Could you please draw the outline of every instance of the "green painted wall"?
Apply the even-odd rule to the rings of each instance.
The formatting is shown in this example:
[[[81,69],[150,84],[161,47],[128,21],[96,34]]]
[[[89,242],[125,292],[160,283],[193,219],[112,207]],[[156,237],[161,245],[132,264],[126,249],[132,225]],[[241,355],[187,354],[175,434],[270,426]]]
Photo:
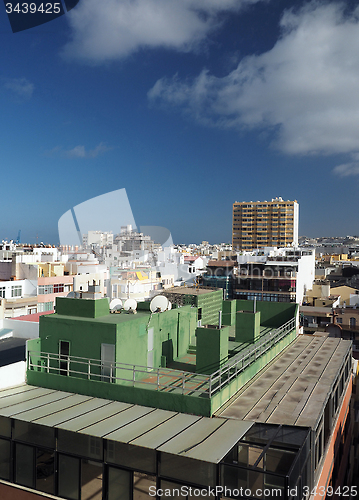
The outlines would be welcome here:
[[[235,325],[236,321],[236,300],[223,300],[222,307],[222,324],[231,326]]]
[[[57,314],[41,316],[40,321],[40,338],[28,341],[28,349],[35,352],[32,358],[37,365],[39,361],[36,353],[40,351],[58,354],[60,340],[70,341],[70,354],[86,358],[101,359],[101,343],[116,344],[116,361],[131,364],[147,366],[148,329],[153,328],[154,335],[153,350],[154,367],[160,367],[163,362],[163,356],[176,358],[186,353],[192,336],[196,330],[197,322],[197,309],[188,305],[162,313],[151,314],[147,312],[140,312],[134,315],[110,314],[93,318]],[[46,372],[46,359],[37,370],[27,370],[28,383],[35,385],[149,406],[201,415],[210,416],[295,338],[296,334],[294,329],[288,336],[257,360],[240,375],[210,399],[196,395],[182,395],[180,389],[174,387],[171,392],[154,390],[155,386],[149,388],[140,386],[134,387],[132,382],[122,383],[111,383],[98,380],[87,380],[87,368],[72,363],[71,369],[83,370],[84,374],[70,377]],[[297,304],[257,303],[257,307],[263,320],[270,326],[278,327],[296,315]],[[214,332],[220,332],[215,362],[221,362],[228,354],[228,332],[232,325],[221,329],[213,329]],[[247,301],[236,301],[234,310],[253,310],[253,303],[248,305]],[[213,311],[217,306],[216,299],[222,304],[221,291],[212,297]],[[207,365],[209,361],[205,338],[203,347],[199,347],[200,356],[207,356]],[[232,315],[234,306],[230,305],[230,309]],[[198,360],[204,365],[205,361]],[[78,304],[80,299],[75,299]]]
[[[196,345],[196,373],[210,374],[219,369],[228,359],[228,335],[229,327],[215,328],[209,328],[201,327],[196,329],[196,336],[197,340]]]
[[[65,315],[70,316],[92,318],[97,318],[109,314],[109,304],[106,298],[94,300],[86,299],[82,299],[63,297],[56,297],[56,313],[60,315]]]
[[[97,397],[164,409],[204,416],[211,416],[239,390],[289,344],[296,338],[296,331],[294,330],[264,355],[258,359],[240,375],[210,399],[208,398],[181,394],[179,390],[174,389],[173,392],[165,392],[130,386],[113,384],[106,382],[96,381],[47,373],[44,368],[40,371],[27,370],[27,383],[33,385]]]
[[[72,377],[68,377],[39,371],[27,371],[27,383],[32,385],[96,397],[129,403],[192,414],[203,416],[211,416],[211,403],[210,399],[203,398],[172,392],[162,392],[143,388],[115,384]]]
[[[260,310],[255,313],[248,311],[238,311],[236,315],[235,338],[236,342],[253,343],[258,340],[260,335],[261,314]]]
[[[45,315],[40,318],[40,333],[41,351],[58,354],[60,341],[70,341],[70,355],[74,356],[101,360],[101,343],[116,345],[115,358],[116,363],[125,363],[131,365],[148,366],[148,330],[153,331],[153,367],[160,367],[163,362],[162,356],[166,356],[167,364],[178,357],[186,354],[190,343],[190,337],[194,336],[197,323],[197,309],[189,306],[182,307],[161,313],[140,312],[132,315],[124,314],[109,314],[96,318],[65,316],[58,313],[51,315]],[[115,376],[128,379],[129,373],[117,371]],[[86,367],[77,366],[78,371],[87,371]],[[69,311],[65,306],[61,310]],[[97,302],[87,300],[83,302]],[[82,299],[76,299],[79,303]],[[55,366],[55,362],[50,366]]]
[[[222,309],[223,295],[223,290],[217,290],[210,293],[203,294],[197,295],[197,307],[202,309],[202,326],[208,324],[214,325],[218,325],[219,319],[219,313]]]
[[[261,312],[261,326],[275,327],[277,328],[296,316],[297,304],[295,303],[282,303],[262,301],[256,301],[256,310]],[[253,311],[253,301],[247,300],[236,300],[237,304],[237,311]]]
[[[211,398],[211,416],[232,397],[239,390],[262,369],[291,343],[296,339],[296,331],[295,329],[265,354],[259,358],[241,374]]]

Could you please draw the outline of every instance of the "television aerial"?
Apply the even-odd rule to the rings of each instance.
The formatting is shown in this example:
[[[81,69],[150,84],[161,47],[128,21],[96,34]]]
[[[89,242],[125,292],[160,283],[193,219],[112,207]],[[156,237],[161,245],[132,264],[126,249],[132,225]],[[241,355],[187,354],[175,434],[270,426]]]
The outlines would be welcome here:
[[[137,303],[135,299],[131,299],[131,298],[125,301],[123,305],[124,310],[129,313],[135,313],[137,308]]]
[[[123,308],[123,305],[121,300],[117,298],[116,298],[112,300],[111,301],[109,305],[109,306],[111,313],[115,313],[119,311]]]
[[[162,312],[166,310],[167,310],[169,301],[168,300],[165,296],[162,295],[158,295],[152,299],[150,305],[150,309],[152,313],[158,312]]]

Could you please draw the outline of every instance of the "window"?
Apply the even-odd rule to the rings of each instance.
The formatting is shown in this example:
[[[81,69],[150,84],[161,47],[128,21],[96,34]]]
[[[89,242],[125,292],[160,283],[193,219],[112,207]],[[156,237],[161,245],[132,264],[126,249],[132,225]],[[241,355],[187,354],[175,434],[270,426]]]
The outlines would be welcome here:
[[[2,479],[9,480],[10,478],[10,441],[2,439],[0,439],[0,478]]]
[[[58,495],[72,500],[79,500],[79,493],[80,461],[78,458],[71,457],[63,455],[59,455],[58,466]]]
[[[54,304],[51,300],[51,302],[42,302],[38,303],[38,312],[41,312],[50,311],[54,309]]]
[[[0,287],[0,298],[5,298],[5,287]]]
[[[34,461],[34,448],[30,446],[24,445],[16,442],[16,454],[15,477],[15,483],[32,488],[34,487],[34,479],[33,475]]]
[[[130,500],[130,493],[131,489],[130,485],[131,477],[131,472],[123,470],[108,466],[108,500]]]
[[[39,285],[38,288],[38,294],[40,295],[45,294],[49,294],[54,292],[54,288],[53,285]]]
[[[59,293],[64,292],[64,284],[55,284],[53,287],[53,293]]]
[[[36,489],[43,492],[50,494],[54,494],[54,452],[52,451],[40,448],[36,448]]]
[[[134,471],[133,476],[133,500],[148,500],[149,490],[151,486],[155,488],[156,486],[156,478],[157,477]]]
[[[11,287],[11,297],[20,297],[22,294],[22,286],[18,285]]]

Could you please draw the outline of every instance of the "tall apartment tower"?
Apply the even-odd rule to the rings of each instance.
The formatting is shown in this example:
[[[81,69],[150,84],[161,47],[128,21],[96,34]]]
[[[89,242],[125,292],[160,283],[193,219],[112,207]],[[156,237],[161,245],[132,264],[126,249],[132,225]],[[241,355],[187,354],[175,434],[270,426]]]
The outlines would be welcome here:
[[[259,202],[234,202],[233,209],[232,244],[234,250],[251,250],[256,248],[273,246],[280,247],[284,247],[290,245],[298,245],[298,234],[299,204],[295,201],[284,201],[280,196],[269,201]]]

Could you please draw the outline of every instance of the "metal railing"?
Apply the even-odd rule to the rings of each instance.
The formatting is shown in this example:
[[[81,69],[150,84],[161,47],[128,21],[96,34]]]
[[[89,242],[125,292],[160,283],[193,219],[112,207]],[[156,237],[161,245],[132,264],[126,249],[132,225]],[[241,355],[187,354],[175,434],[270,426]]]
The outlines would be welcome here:
[[[294,329],[296,328],[296,321],[294,317],[277,329],[269,332],[262,336],[257,342],[243,350],[238,354],[234,356],[219,369],[210,375],[209,397],[212,396],[237,377],[247,368],[263,355],[271,349]]]
[[[154,368],[137,365],[132,365],[124,363],[112,363],[96,359],[73,356],[68,356],[52,353],[29,351],[27,359],[27,369],[60,375],[75,376],[88,379],[133,386],[149,385],[153,389],[158,391],[173,392],[179,392],[182,394],[208,395],[209,380],[210,376],[172,369],[166,368]]]
[[[42,371],[48,373],[69,376],[139,387],[148,386],[155,391],[173,392],[191,396],[210,398],[221,390],[285,337],[296,327],[296,321],[294,317],[279,328],[265,334],[254,344],[246,348],[226,362],[221,368],[210,375],[206,375],[166,368],[154,368],[137,365],[133,365],[122,363],[112,363],[95,359],[72,356],[68,356],[52,353],[29,351],[27,358],[27,370]]]

